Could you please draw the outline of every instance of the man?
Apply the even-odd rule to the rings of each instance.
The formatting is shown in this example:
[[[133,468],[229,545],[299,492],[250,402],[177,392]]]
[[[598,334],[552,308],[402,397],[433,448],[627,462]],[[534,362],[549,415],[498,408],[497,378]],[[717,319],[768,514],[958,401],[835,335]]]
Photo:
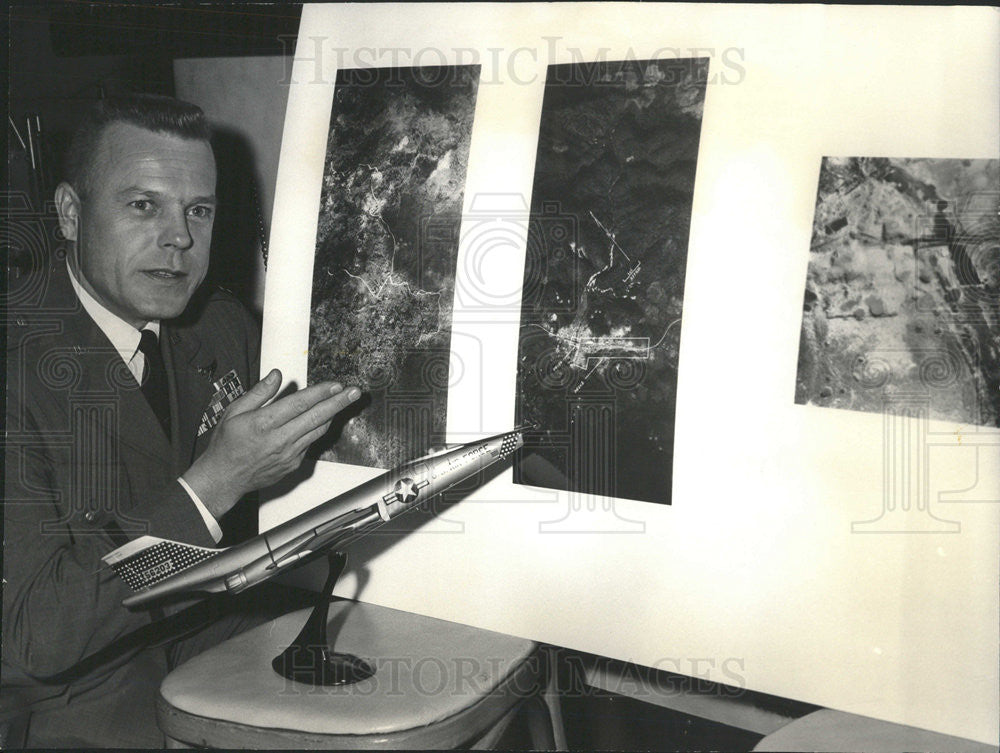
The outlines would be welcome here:
[[[223,536],[219,521],[248,493],[277,481],[299,465],[308,446],[326,432],[333,417],[359,396],[358,389],[323,382],[276,400],[282,377],[276,370],[254,385],[259,366],[259,333],[251,317],[230,295],[198,291],[207,271],[215,205],[216,172],[205,115],[195,106],[167,98],[136,97],[101,102],[87,117],[71,143],[66,179],[54,192],[59,224],[68,252],[51,260],[36,284],[19,288],[35,295],[31,301],[13,301],[8,330],[7,439],[5,449],[3,651],[3,690],[32,702],[28,744],[40,747],[161,747],[153,713],[155,693],[171,662],[190,654],[177,632],[201,630],[204,615],[131,613],[119,604],[129,591],[101,562],[101,556],[143,533],[213,547]],[[247,391],[226,406],[231,397],[220,397],[220,383]],[[208,637],[210,643],[239,628],[232,623]]]

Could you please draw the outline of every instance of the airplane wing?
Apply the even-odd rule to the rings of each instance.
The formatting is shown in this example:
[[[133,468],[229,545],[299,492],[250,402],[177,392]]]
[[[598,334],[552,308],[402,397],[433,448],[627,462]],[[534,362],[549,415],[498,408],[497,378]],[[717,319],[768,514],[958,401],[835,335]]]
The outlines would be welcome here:
[[[201,547],[151,536],[143,536],[116,549],[103,557],[102,561],[113,569],[120,578],[134,591],[139,591],[149,587],[198,563],[216,556],[226,550]]]

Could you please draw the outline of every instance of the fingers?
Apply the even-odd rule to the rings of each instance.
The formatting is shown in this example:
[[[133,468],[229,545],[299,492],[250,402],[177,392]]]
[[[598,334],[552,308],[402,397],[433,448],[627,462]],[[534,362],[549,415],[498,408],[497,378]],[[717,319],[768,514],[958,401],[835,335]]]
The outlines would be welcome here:
[[[346,400],[343,405],[349,404],[361,394],[356,388],[352,388],[357,394],[350,398],[339,383],[321,382],[277,400],[260,411],[260,426],[265,431],[272,431],[280,429],[304,416],[313,416],[313,426],[317,425],[327,418],[318,417],[331,409],[330,418],[341,408],[331,405],[321,406],[329,401]],[[290,434],[301,434],[313,427],[305,429],[294,429]]]
[[[285,425],[281,433],[289,432],[286,439],[284,455],[286,459],[279,473],[279,478],[295,470],[300,466],[309,447],[329,430],[332,421],[332,417],[319,425],[303,434],[296,436],[290,432],[302,427]]]
[[[308,410],[289,421],[281,428],[281,432],[287,442],[296,442],[309,435],[315,435],[306,444],[310,444],[325,432],[333,418],[341,411],[360,397],[360,390],[355,386],[330,396],[314,405]]]
[[[314,428],[296,437],[294,434],[291,435],[287,447],[287,452],[291,460],[291,466],[289,472],[298,468],[304,457],[306,452],[312,444],[321,438],[329,429],[332,422],[332,417]],[[285,430],[301,428],[297,426],[287,427],[287,425]]]
[[[238,417],[236,421],[228,420],[215,433],[205,454],[210,455],[217,443],[231,458],[230,464],[245,468],[245,481],[248,489],[257,488],[282,476],[299,465],[306,450],[327,431],[333,418],[342,410],[360,397],[360,390],[354,386],[346,390],[338,383],[320,383],[268,403],[277,393],[281,383],[280,373],[275,370],[229,407],[225,418]]]
[[[304,454],[312,444],[321,438],[329,429],[332,421],[328,420],[322,424],[297,438],[291,446],[291,451],[299,457],[299,463]]]
[[[273,368],[267,375],[243,395],[232,403],[226,412],[226,416],[233,416],[257,409],[263,406],[276,395],[281,383],[281,372]]]

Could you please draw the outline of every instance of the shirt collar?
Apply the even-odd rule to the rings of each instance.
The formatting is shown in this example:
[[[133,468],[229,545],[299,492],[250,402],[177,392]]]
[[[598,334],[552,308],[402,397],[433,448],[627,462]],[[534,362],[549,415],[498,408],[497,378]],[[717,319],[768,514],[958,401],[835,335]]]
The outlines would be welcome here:
[[[72,286],[84,309],[110,341],[125,363],[129,363],[137,351],[140,339],[140,331],[110,311],[93,297],[82,285],[77,278],[71,266],[67,262],[67,267]],[[160,321],[150,321],[142,328],[150,330],[158,337],[160,332]]]

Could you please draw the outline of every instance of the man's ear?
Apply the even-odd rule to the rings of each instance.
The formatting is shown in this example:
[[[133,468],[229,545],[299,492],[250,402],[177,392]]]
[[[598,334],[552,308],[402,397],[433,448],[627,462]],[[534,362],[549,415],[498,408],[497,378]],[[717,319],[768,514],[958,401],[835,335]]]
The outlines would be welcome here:
[[[73,187],[66,182],[62,182],[56,187],[54,196],[60,229],[64,238],[75,243],[78,239],[80,211],[81,205],[80,199]]]

